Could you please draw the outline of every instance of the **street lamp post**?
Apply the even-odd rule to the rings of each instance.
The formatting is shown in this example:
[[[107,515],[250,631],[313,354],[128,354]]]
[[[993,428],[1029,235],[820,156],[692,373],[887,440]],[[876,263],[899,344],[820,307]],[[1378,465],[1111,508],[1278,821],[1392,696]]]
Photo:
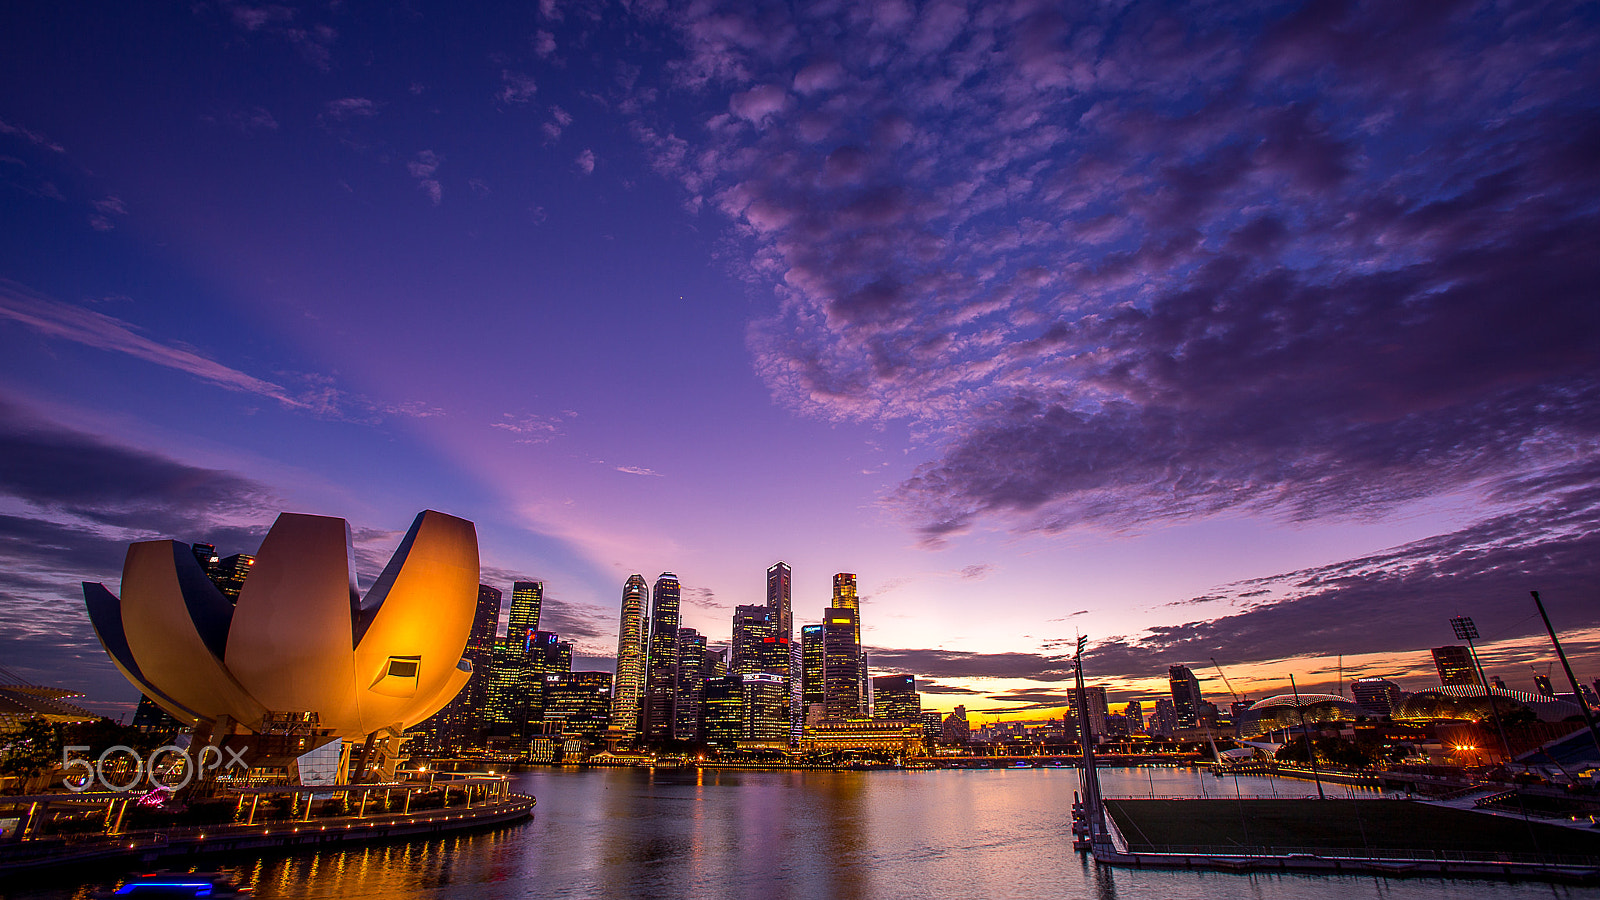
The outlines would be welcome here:
[[[1450,621],[1456,637],[1467,642],[1472,660],[1479,678],[1479,682],[1485,691],[1496,728],[1502,744],[1505,763],[1509,772],[1512,756],[1508,740],[1498,710],[1498,706],[1475,650],[1474,640],[1480,636],[1472,618],[1465,616],[1452,617]]]

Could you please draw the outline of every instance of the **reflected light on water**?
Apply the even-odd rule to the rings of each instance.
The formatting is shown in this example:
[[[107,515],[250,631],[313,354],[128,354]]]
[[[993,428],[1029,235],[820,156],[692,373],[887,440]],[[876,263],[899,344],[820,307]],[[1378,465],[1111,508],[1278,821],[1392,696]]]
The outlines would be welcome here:
[[[1071,849],[1070,806],[1080,781],[1071,769],[831,772],[668,769],[543,769],[517,775],[516,790],[538,796],[535,819],[513,828],[434,840],[371,846],[338,852],[237,861],[234,871],[260,900],[356,900],[580,898],[696,898],[859,900],[1025,898],[1238,900],[1257,896],[1277,900],[1426,900],[1594,897],[1593,889],[1542,884],[1104,869]],[[1237,781],[1190,769],[1102,769],[1102,780],[1109,796],[1304,796],[1315,792],[1311,783],[1242,775]],[[22,890],[0,884],[0,900],[88,900],[91,885],[65,883]]]

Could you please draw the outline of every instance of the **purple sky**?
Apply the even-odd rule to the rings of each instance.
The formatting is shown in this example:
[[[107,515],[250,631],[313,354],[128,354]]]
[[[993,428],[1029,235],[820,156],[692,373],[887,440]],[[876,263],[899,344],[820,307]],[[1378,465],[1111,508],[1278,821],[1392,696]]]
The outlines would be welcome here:
[[[764,568],[780,558],[794,566],[796,622],[818,620],[835,571],[859,573],[866,639],[878,669],[918,674],[930,706],[1026,710],[1058,706],[1073,636],[1091,635],[1091,672],[1126,698],[1149,695],[1178,662],[1211,679],[1213,657],[1254,697],[1279,692],[1288,677],[1333,691],[1338,674],[1391,674],[1415,689],[1433,683],[1426,648],[1450,642],[1449,616],[1474,615],[1488,642],[1490,668],[1523,689],[1550,661],[1527,591],[1542,591],[1587,680],[1600,673],[1600,16],[1583,3],[1036,4],[1032,3],[540,4],[365,4],[13,5],[0,22],[0,657],[30,678],[85,690],[96,709],[123,710],[132,695],[89,632],[77,581],[117,583],[126,542],[165,536],[251,553],[279,509],[348,517],[369,579],[421,508],[475,520],[489,583],[544,579],[547,623],[596,658],[613,652],[622,581],[671,569],[685,582],[685,623],[725,641],[734,604],[762,601]]]

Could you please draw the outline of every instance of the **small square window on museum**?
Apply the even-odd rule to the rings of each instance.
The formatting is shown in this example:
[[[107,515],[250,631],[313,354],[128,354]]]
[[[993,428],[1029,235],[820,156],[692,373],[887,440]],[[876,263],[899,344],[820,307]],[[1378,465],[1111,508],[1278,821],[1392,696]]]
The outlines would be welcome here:
[[[418,657],[390,657],[386,674],[391,677],[410,678],[417,677],[420,661]]]

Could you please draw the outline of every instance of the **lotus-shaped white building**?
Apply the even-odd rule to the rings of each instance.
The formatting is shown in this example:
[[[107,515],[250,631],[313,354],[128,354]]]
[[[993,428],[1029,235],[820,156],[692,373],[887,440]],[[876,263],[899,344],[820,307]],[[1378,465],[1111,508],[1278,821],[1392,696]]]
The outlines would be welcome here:
[[[315,721],[322,734],[349,739],[395,737],[443,707],[467,681],[473,668],[463,654],[476,604],[479,564],[475,526],[469,521],[432,511],[419,514],[394,555],[365,598],[358,594],[354,577],[350,529],[345,519],[281,513],[266,537],[234,606],[207,576],[187,544],[168,540],[133,543],[126,554],[120,599],[99,583],[83,584],[90,619],[104,647],[121,672],[146,695],[182,721],[213,734],[269,731],[274,721]]]

